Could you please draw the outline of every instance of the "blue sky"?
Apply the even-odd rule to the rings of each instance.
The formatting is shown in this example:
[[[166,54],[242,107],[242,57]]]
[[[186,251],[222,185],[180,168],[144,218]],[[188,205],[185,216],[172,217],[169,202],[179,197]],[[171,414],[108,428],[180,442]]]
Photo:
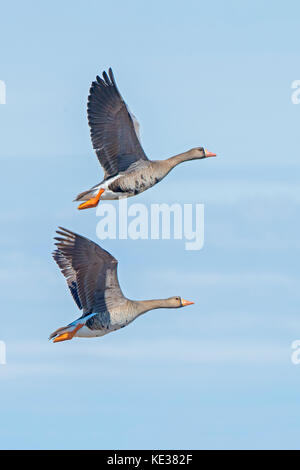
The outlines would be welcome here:
[[[49,2],[26,2],[2,3],[0,79],[7,84],[7,104],[0,105],[1,209],[0,255],[1,298],[0,339],[7,344],[7,365],[0,367],[0,448],[122,448],[226,448],[299,448],[300,414],[299,404],[300,368],[291,363],[291,342],[300,337],[299,304],[299,129],[300,107],[291,103],[291,82],[299,78],[299,2],[178,1],[150,2],[55,1]],[[72,200],[77,193],[100,181],[102,174],[91,147],[86,117],[86,101],[91,80],[109,65],[113,67],[120,90],[140,122],[144,149],[149,157],[158,160],[200,145],[218,153],[218,159],[191,162],[175,169],[161,184],[136,198],[133,202],[199,202],[205,204],[205,246],[200,252],[184,251],[183,241],[109,240],[102,244],[119,259],[119,278],[125,294],[135,299],[179,295],[195,301],[195,306],[176,311],[160,310],[147,314],[122,331],[94,340],[79,340],[53,345],[46,340],[50,332],[79,315],[51,255],[55,226],[63,225],[95,240],[97,219],[94,211],[78,212]]]

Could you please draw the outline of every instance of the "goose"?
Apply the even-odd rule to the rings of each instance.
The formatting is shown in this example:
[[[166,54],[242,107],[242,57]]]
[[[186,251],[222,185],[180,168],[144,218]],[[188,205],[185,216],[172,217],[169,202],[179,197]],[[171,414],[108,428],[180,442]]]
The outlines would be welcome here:
[[[55,343],[70,340],[75,337],[84,337],[88,338],[102,336],[126,326],[143,314],[153,309],[166,308],[179,308],[195,303],[183,299],[179,296],[163,299],[136,301],[127,299],[123,294],[118,281],[117,268],[118,261],[108,252],[92,241],[67,229],[60,227],[56,232],[59,236],[55,238],[56,249],[53,253],[53,257],[65,277],[71,293],[78,307],[83,312],[81,317],[64,327],[58,329],[51,334],[49,338]]]
[[[217,156],[202,147],[197,147],[164,160],[149,160],[140,144],[139,123],[124,101],[117,87],[112,69],[109,68],[108,74],[104,71],[101,78],[97,76],[90,89],[87,108],[88,120],[93,148],[104,171],[104,179],[90,189],[81,193],[76,197],[75,201],[84,201],[77,208],[81,210],[96,207],[100,199],[111,200],[134,196],[143,192],[159,182],[177,165],[186,161]]]

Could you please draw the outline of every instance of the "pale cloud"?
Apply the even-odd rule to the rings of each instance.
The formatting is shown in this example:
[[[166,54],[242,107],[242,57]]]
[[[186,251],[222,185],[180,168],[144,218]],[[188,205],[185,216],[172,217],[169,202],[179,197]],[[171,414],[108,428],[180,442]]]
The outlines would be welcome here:
[[[232,287],[254,286],[258,284],[268,286],[278,286],[299,287],[299,278],[280,273],[268,272],[244,272],[242,271],[229,273],[207,272],[201,274],[196,271],[185,273],[183,277],[181,273],[165,270],[161,270],[152,272],[147,272],[147,277],[151,278],[155,278],[158,283],[164,283],[171,278],[173,283],[178,284],[183,282],[188,285],[194,287],[199,285],[209,287],[213,286]]]
[[[17,298],[21,298],[25,300],[32,299],[34,296],[35,299],[42,298],[54,287],[59,285],[58,277],[54,275],[54,270],[49,268],[49,262],[51,262],[51,253],[48,258],[39,257],[17,251],[12,251],[12,252],[2,255],[2,266],[0,269],[0,280],[3,291],[3,297],[10,296],[15,299]]]
[[[230,179],[227,174],[225,178],[219,179],[201,181],[191,178],[186,180],[182,179],[180,185],[184,190],[183,196],[185,201],[194,201],[196,198],[198,202],[208,204],[240,204],[246,201],[252,200],[269,201],[276,207],[286,201],[291,201],[298,204],[300,203],[300,195],[297,182],[283,182],[279,179],[274,181],[269,181],[254,179],[250,177],[239,177],[235,179]],[[159,184],[160,196],[167,201],[172,200],[178,192],[178,182],[172,180],[168,182],[167,188],[163,188],[163,183]],[[198,188],[195,193],[195,186]]]
[[[7,344],[8,356],[7,365],[0,367],[0,381],[20,377],[45,376],[71,376],[79,374],[85,376],[94,375],[95,371],[104,377],[112,375],[118,370],[118,374],[126,374],[124,363],[130,361],[131,366],[138,366],[142,363],[147,364],[151,363],[151,367],[159,367],[167,364],[172,365],[179,363],[189,365],[214,365],[222,363],[227,364],[244,364],[269,365],[289,363],[289,344],[285,349],[280,343],[265,341],[253,343],[249,341],[239,341],[185,340],[168,338],[156,341],[150,340],[127,340],[121,339],[118,344],[109,345],[98,339],[89,343],[81,340],[75,339],[72,344],[55,345],[51,343],[36,341],[24,341]]]

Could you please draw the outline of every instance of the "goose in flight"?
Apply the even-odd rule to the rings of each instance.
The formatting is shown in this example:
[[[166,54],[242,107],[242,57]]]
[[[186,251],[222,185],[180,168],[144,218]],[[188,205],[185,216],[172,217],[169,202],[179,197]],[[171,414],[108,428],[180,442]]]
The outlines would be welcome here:
[[[49,339],[53,339],[54,343],[72,339],[74,337],[95,337],[102,336],[126,326],[141,315],[151,310],[161,308],[178,308],[193,304],[193,302],[187,301],[178,296],[171,297],[166,299],[135,301],[127,299],[123,294],[119,284],[117,273],[117,261],[112,255],[90,240],[61,227],[56,232],[59,236],[55,237],[57,249],[53,252],[53,257],[66,279],[69,288],[78,308],[82,310],[82,316],[68,325],[58,329],[50,335]]]
[[[174,156],[165,160],[149,160],[140,144],[139,125],[135,117],[130,112],[117,87],[111,67],[107,74],[104,70],[102,77],[97,76],[90,89],[87,108],[88,120],[93,148],[104,171],[104,178],[101,182],[90,189],[81,193],[76,197],[75,201],[84,201],[78,206],[80,210],[98,206],[100,198],[110,200],[134,196],[150,188],[159,182],[177,165],[185,161],[217,156],[202,147],[194,148],[188,151]]]

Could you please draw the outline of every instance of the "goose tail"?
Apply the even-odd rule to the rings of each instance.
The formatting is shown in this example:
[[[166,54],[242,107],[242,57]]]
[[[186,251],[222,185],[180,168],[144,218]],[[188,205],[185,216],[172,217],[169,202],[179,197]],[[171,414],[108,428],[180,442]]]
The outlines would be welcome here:
[[[92,188],[86,191],[83,191],[83,192],[77,195],[73,202],[80,201],[86,201],[92,198],[95,194],[95,188]]]

